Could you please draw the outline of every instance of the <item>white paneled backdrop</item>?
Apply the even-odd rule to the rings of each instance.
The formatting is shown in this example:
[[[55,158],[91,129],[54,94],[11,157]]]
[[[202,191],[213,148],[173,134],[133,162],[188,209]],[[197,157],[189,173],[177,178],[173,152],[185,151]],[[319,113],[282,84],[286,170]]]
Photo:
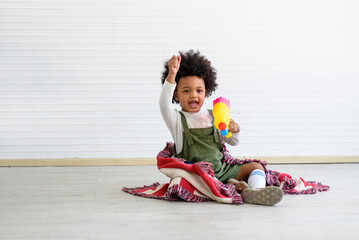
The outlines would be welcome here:
[[[171,138],[159,112],[158,101],[161,88],[160,78],[164,62],[179,50],[197,49],[210,59],[217,70],[219,87],[214,97],[223,96],[231,100],[232,117],[240,123],[242,130],[239,146],[229,148],[234,156],[359,156],[359,2],[355,0],[215,0],[150,0],[0,0],[0,159],[102,158],[153,158]],[[206,107],[211,107],[213,97],[207,100]]]

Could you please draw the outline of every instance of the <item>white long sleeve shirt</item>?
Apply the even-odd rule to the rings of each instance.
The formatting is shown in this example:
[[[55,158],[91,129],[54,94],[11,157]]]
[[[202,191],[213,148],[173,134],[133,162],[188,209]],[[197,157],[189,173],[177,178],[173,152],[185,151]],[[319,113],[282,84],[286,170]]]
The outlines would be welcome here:
[[[170,131],[176,146],[176,152],[179,153],[182,151],[183,145],[183,129],[180,112],[182,112],[186,118],[187,122],[189,128],[204,128],[213,126],[213,122],[212,117],[207,109],[202,109],[198,112],[194,113],[179,111],[175,108],[172,102],[173,94],[176,88],[176,84],[172,84],[166,81],[165,81],[163,85],[159,101],[160,109],[163,118],[167,126]],[[239,133],[232,133],[232,137],[227,138],[219,134],[220,138],[227,143],[234,146],[239,144]]]

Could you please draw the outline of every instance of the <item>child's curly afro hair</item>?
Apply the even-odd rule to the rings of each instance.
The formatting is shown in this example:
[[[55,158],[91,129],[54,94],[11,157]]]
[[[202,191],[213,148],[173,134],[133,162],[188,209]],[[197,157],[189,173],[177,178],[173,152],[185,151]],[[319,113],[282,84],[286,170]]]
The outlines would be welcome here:
[[[199,51],[190,50],[186,52],[179,52],[181,56],[181,60],[180,67],[178,71],[176,76],[175,81],[178,85],[179,80],[183,77],[190,76],[196,76],[201,78],[204,80],[206,91],[206,97],[211,96],[213,91],[214,92],[218,85],[216,82],[216,76],[217,76],[215,68],[212,67],[210,62],[205,56],[201,55]],[[169,72],[167,61],[164,65],[165,70],[162,73],[161,80],[163,84],[166,79]],[[172,102],[180,103],[174,99],[173,98]]]

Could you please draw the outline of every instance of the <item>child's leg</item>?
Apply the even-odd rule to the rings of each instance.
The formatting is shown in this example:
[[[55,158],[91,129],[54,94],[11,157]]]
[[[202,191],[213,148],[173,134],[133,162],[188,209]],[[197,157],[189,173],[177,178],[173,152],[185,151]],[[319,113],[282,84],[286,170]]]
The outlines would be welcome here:
[[[260,179],[260,177],[256,175],[253,174],[253,178],[249,176],[254,172],[252,171],[260,171],[264,174],[264,170],[263,166],[259,163],[255,162],[250,162],[252,163],[246,163],[242,165],[236,177],[235,176],[235,180],[231,179],[232,180],[228,181],[229,184],[233,184],[236,186],[236,190],[240,193],[245,189],[249,187],[252,188],[264,188],[266,184],[265,181],[265,175],[264,179]]]
[[[252,188],[251,184],[249,183],[251,178],[255,176],[263,176],[263,174],[255,174],[255,172],[260,173],[264,173],[264,169],[262,165],[260,163],[254,162],[250,162],[252,163],[246,163],[241,166],[239,171],[235,179],[239,181],[243,181],[248,182],[249,186]],[[265,174],[264,177],[264,186],[262,181],[259,183],[255,183],[255,181],[252,181],[255,186],[254,188],[265,187]],[[252,172],[255,171],[254,173]],[[252,173],[252,177],[251,175]]]

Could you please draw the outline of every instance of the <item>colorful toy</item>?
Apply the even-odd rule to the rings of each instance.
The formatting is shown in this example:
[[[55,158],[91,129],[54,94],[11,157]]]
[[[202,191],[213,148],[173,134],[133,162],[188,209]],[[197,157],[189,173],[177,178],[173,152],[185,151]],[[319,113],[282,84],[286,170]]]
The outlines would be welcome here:
[[[229,138],[232,136],[232,132],[228,132],[228,128],[230,121],[229,114],[230,116],[230,101],[222,97],[220,97],[213,101],[213,108],[214,124],[217,129],[221,130],[221,135],[226,137]]]

